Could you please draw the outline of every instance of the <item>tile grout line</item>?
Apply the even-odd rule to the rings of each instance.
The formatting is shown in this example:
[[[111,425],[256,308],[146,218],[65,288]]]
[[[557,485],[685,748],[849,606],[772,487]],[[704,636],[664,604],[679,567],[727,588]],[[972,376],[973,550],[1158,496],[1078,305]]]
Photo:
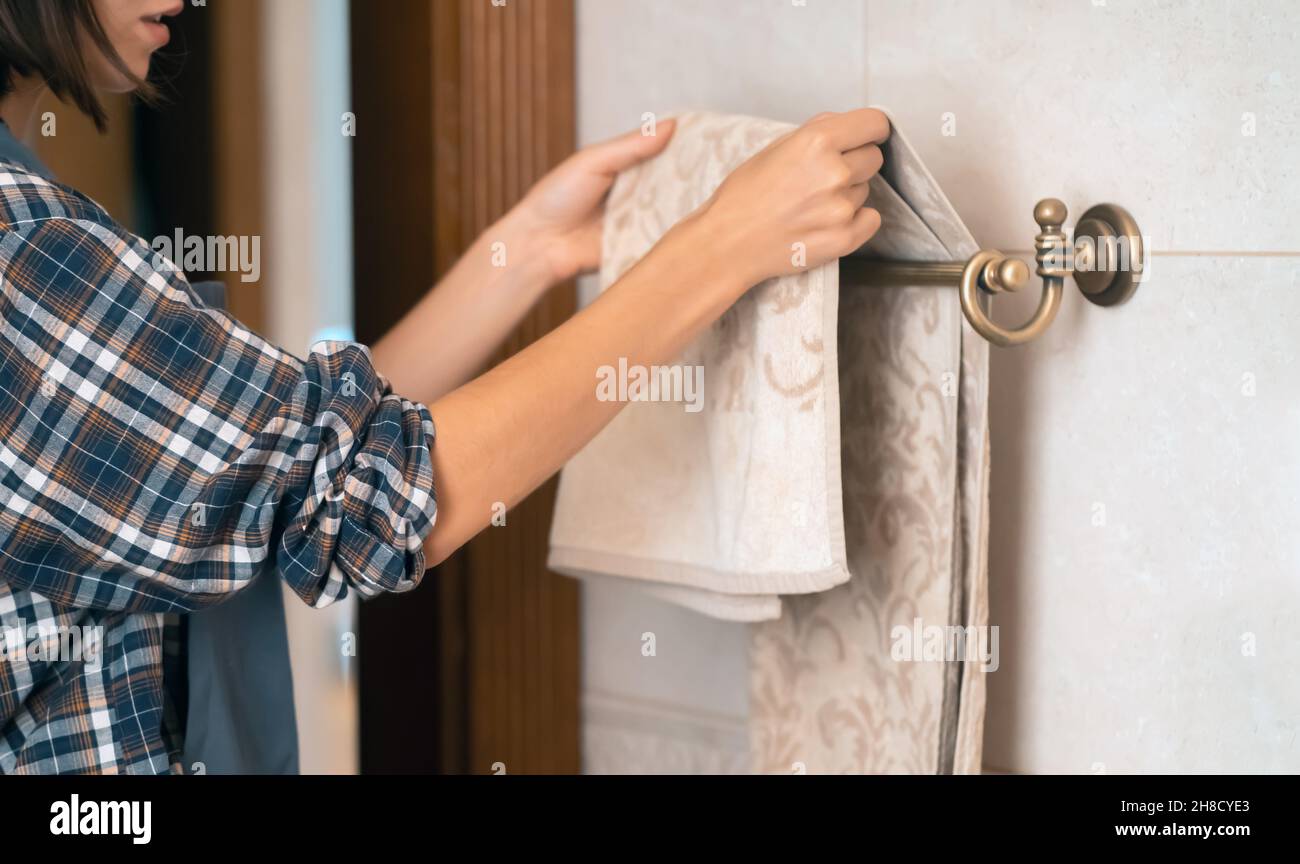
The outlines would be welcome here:
[[[1151,250],[1150,255],[1154,257],[1204,257],[1227,258],[1300,258],[1300,251],[1273,250],[1254,250],[1242,251],[1220,250]],[[1024,249],[1014,249],[1002,253],[1007,255],[1024,256],[1031,257],[1035,254],[1034,250]]]

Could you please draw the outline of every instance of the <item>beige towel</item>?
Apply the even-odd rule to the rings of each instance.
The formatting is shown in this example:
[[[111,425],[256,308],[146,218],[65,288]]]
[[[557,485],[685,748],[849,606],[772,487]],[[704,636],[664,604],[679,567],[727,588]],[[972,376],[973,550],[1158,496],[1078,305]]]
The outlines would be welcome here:
[[[955,288],[840,289],[839,266],[832,264],[755,287],[679,359],[682,367],[704,369],[703,411],[669,401],[633,403],[563,470],[552,529],[550,567],[573,576],[635,580],[653,594],[718,618],[765,623],[754,628],[752,693],[754,768],[760,771],[958,771],[978,769],[983,680],[970,664],[897,661],[890,656],[897,627],[985,623],[984,508],[987,487],[986,344],[964,324]],[[727,174],[792,126],[753,118],[688,113],[662,156],[621,175],[608,200],[601,286],[610,286],[674,224],[705,201]],[[919,260],[957,260],[976,252],[975,242],[896,128],[881,175],[872,182],[870,205],[882,212],[883,228],[863,254]]]
[[[830,265],[756,286],[678,361],[684,368],[704,367],[705,405],[697,414],[674,402],[631,403],[562,473],[551,539],[550,567],[578,577],[600,574],[658,583],[657,594],[719,617],[753,621],[779,615],[778,595],[823,591],[848,580],[840,486],[839,409],[835,338],[838,301],[838,268]],[[606,289],[647,252],[672,225],[702,204],[733,169],[789,129],[784,123],[695,113],[683,117],[664,155],[619,177],[608,203],[601,284]]]
[[[995,645],[987,627],[988,344],[964,322],[955,288],[874,289],[842,287],[838,324],[844,509],[851,581],[826,593],[786,598],[783,617],[753,627],[751,641],[751,714],[752,768],[760,773],[979,773],[981,765],[985,688],[982,650]],[[906,260],[963,260],[977,251],[976,243],[896,126],[877,187],[873,183],[870,203],[882,210],[882,230],[864,252]],[[929,644],[935,627],[964,628],[967,662],[928,662],[914,650],[903,660],[894,651],[901,638]],[[901,202],[929,231],[920,231],[895,209]]]

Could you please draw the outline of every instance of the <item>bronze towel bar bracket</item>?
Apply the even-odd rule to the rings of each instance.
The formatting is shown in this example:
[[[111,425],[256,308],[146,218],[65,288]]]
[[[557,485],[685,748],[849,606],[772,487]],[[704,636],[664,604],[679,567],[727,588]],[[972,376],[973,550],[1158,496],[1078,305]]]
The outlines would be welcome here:
[[[1041,335],[1052,323],[1062,303],[1065,277],[1072,276],[1085,297],[1096,305],[1107,306],[1122,304],[1134,294],[1142,278],[1146,251],[1137,223],[1125,209],[1113,204],[1099,204],[1086,211],[1077,223],[1071,245],[1062,229],[1068,210],[1061,200],[1048,198],[1037,203],[1033,216],[1041,229],[1035,239],[1036,272],[1043,280],[1043,295],[1036,312],[1027,323],[1016,329],[1007,329],[992,321],[985,310],[982,296],[1021,290],[1029,283],[1029,267],[1021,260],[993,250],[982,250],[964,262],[909,262],[866,258],[844,259],[841,263],[854,283],[875,286],[958,285],[963,313],[974,330],[990,342],[1003,347],[1023,344]]]

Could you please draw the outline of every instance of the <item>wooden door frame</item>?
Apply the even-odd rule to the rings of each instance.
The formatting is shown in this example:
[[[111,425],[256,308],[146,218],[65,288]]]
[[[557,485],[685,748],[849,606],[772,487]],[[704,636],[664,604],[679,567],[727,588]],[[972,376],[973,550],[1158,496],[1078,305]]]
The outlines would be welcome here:
[[[488,0],[393,1],[353,5],[353,100],[359,129],[354,157],[358,339],[375,340],[443,274],[483,230],[507,211],[539,177],[574,150],[576,128],[573,0],[515,0],[501,7]],[[412,594],[364,602],[359,615],[362,773],[577,773],[579,764],[579,606],[577,585],[545,568],[554,480],[508,514],[505,526],[490,528],[441,566]],[[573,314],[576,292],[571,284],[548,294],[510,338],[497,361],[521,349]]]

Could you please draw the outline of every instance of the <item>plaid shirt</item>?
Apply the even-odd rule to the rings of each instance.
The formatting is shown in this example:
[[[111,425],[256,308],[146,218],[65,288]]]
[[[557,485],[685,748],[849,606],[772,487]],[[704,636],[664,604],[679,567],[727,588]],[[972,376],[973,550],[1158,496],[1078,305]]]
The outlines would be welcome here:
[[[436,517],[431,455],[434,431],[428,410],[392,394],[362,345],[322,342],[304,362],[270,345],[223,313],[202,307],[181,272],[115,223],[92,200],[10,163],[0,163],[0,774],[48,772],[159,773],[180,771],[179,731],[163,685],[166,621],[232,596],[269,566],[309,605],[326,606],[354,589],[367,596],[413,589],[424,571],[422,544]]]

